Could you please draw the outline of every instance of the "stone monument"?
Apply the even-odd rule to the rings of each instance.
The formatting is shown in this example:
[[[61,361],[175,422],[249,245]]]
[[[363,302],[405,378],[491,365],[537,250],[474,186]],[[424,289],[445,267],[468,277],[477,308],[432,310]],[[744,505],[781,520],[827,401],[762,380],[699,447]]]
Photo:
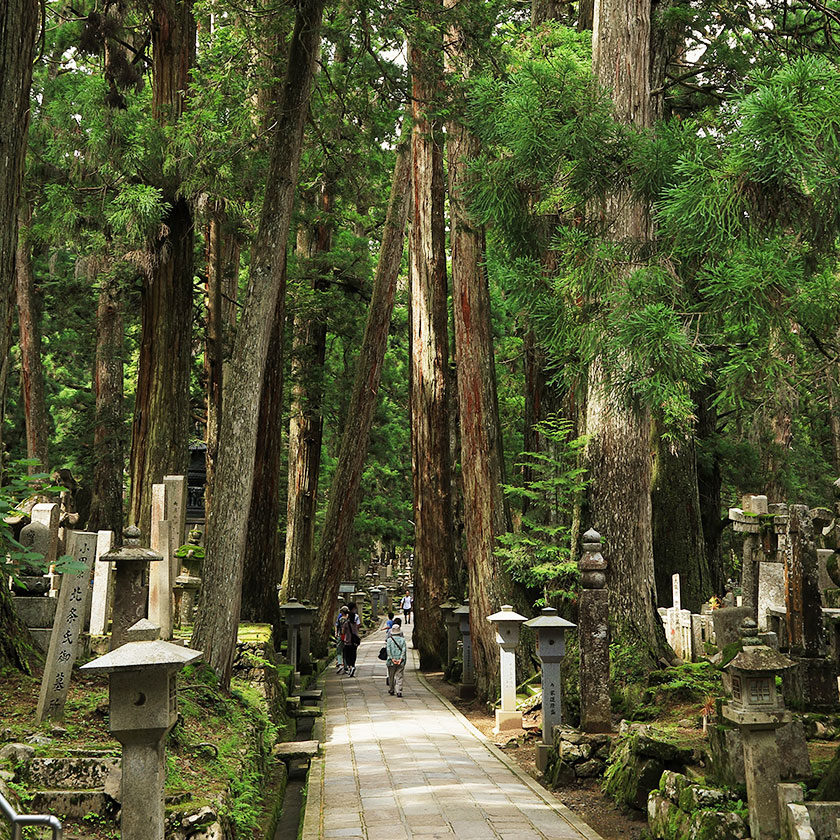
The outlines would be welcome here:
[[[500,611],[486,618],[495,625],[496,640],[500,648],[501,708],[495,710],[496,725],[494,729],[494,733],[522,729],[522,713],[516,709],[516,666],[515,651],[519,641],[521,626],[528,618],[515,612],[511,605],[503,605]]]

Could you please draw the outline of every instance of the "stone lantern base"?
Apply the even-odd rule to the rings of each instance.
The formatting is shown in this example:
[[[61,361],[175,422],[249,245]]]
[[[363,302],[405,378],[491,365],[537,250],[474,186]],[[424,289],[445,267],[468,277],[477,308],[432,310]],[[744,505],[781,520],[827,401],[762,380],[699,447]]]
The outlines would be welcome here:
[[[505,711],[496,709],[495,714],[496,724],[493,731],[494,733],[507,732],[514,730],[522,730],[522,713],[518,711]]]

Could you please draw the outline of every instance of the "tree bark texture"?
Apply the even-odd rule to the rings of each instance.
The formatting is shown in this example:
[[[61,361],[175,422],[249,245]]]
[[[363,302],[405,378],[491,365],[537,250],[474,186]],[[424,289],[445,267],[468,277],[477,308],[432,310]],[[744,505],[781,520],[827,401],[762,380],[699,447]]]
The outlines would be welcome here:
[[[204,579],[192,644],[205,652],[206,661],[216,670],[224,687],[229,686],[240,612],[247,521],[253,484],[260,396],[270,335],[277,308],[285,299],[285,252],[300,161],[304,124],[307,115],[314,69],[320,41],[320,29],[324,0],[301,0],[297,6],[295,28],[289,50],[289,59],[270,160],[260,225],[252,248],[249,286],[234,345],[230,367],[238,372],[225,386],[222,427],[212,507],[208,518]]]
[[[671,607],[672,574],[680,574],[682,605],[696,614],[700,612],[700,607],[715,591],[706,551],[699,496],[695,447],[693,435],[685,440],[669,441],[664,438],[660,428],[654,432],[654,456],[651,495],[653,552],[658,605]]]
[[[469,217],[466,195],[469,181],[469,165],[479,154],[479,140],[455,120],[447,125],[447,136],[452,284],[460,437],[461,446],[460,457],[464,499],[465,557],[468,571],[471,631],[476,685],[479,696],[495,696],[499,683],[499,649],[493,625],[485,619],[514,600],[513,587],[503,564],[495,555],[497,537],[510,529],[510,518],[502,488],[504,477],[504,453],[499,419],[488,278],[484,268],[484,230]],[[469,64],[464,33],[454,26],[449,33],[447,57],[454,71],[469,75]],[[445,597],[454,593],[440,592]]]
[[[345,570],[359,499],[359,487],[367,454],[370,431],[377,402],[401,262],[410,197],[411,157],[404,126],[403,137],[398,147],[383,235],[365,331],[359,355],[336,468],[329,491],[325,519],[318,552],[312,588],[313,598],[317,595],[320,608],[317,614],[316,636],[322,644],[331,636],[339,585]]]
[[[94,435],[94,468],[91,509],[87,525],[88,530],[112,530],[117,534],[121,533],[123,525],[123,465],[125,438],[123,419],[124,377],[124,333],[123,310],[119,280],[107,269],[101,275],[97,314],[97,334],[93,384],[96,403]]]
[[[661,622],[656,614],[651,515],[651,424],[648,412],[626,405],[611,387],[601,358],[594,359],[589,369],[585,431],[589,438],[585,453],[589,481],[587,520],[604,537],[609,565],[610,616],[614,631],[613,638],[627,644],[639,644],[655,662],[666,649]],[[616,120],[642,129],[653,125],[653,108],[650,93],[650,0],[598,0],[593,35],[593,69],[601,85],[611,93]],[[601,211],[609,226],[607,236],[624,244],[631,253],[638,253],[652,237],[648,208],[624,191],[608,195]]]
[[[454,577],[448,389],[449,362],[444,207],[443,152],[440,120],[433,113],[442,80],[442,37],[432,38],[428,33],[424,43],[409,42],[409,61],[412,83],[412,221],[410,239],[411,324],[411,375],[410,404],[415,537],[415,613],[414,644],[419,653],[421,668],[438,665],[445,652],[445,636],[438,605],[449,596]],[[432,5],[438,5],[428,3],[420,6],[420,13],[431,24]]]
[[[31,206],[24,199],[19,219],[19,234],[17,254],[17,304],[21,366],[21,390],[23,398],[27,445],[27,458],[38,460],[38,465],[29,466],[29,474],[48,471],[49,418],[46,401],[44,376],[41,352],[41,315],[33,268],[30,243],[28,235],[32,217]]]
[[[2,438],[2,422],[11,343],[11,327],[16,281],[16,251],[18,239],[18,208],[23,177],[30,109],[29,100],[34,50],[38,23],[39,5],[31,0],[5,0],[0,7],[0,113],[4,115],[3,129],[0,133],[0,459],[4,450]]]
[[[334,183],[331,177],[319,196],[319,222],[310,229],[301,231],[298,240],[298,254],[302,264],[311,274],[311,286],[315,293],[315,312],[298,312],[295,318],[291,362],[291,401],[289,427],[289,460],[288,464],[285,560],[281,597],[308,598],[314,563],[315,521],[316,516],[323,429],[322,406],[327,329],[323,305],[318,302],[326,287],[325,276],[329,269],[323,262],[323,255],[329,252],[332,244],[332,227],[330,216],[332,212]]]
[[[268,350],[260,400],[253,484],[247,528],[242,589],[242,620],[269,623],[278,631],[282,618],[280,611],[277,587],[283,577],[283,555],[279,529],[282,506],[281,486],[284,456],[283,413],[285,298],[278,297]]]
[[[212,502],[212,491],[221,419],[224,376],[226,372],[229,351],[236,326],[236,304],[239,268],[240,244],[236,235],[227,229],[225,208],[219,201],[211,212],[206,234],[207,246],[207,277],[205,303],[206,313],[205,364],[206,422],[205,440],[206,444],[206,465],[205,504],[209,506]]]
[[[142,328],[131,449],[131,488],[129,520],[139,526],[146,540],[150,531],[151,487],[167,474],[185,474],[189,462],[190,398],[190,367],[193,305],[194,229],[192,207],[179,193],[178,176],[161,174],[163,192],[168,208],[156,240],[152,246],[151,265],[144,281],[141,298]],[[195,25],[191,0],[154,0],[152,33],[153,73],[152,113],[161,129],[176,125],[183,110],[190,69],[195,59]]]

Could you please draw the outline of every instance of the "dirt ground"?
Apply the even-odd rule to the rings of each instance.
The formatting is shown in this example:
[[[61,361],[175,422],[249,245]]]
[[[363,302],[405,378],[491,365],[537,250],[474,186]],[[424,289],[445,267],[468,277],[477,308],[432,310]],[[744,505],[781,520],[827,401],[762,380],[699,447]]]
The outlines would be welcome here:
[[[624,813],[608,798],[602,793],[597,780],[582,780],[574,784],[562,787],[550,792],[606,840],[639,840],[647,824],[645,816],[637,812]],[[540,735],[541,720],[539,711],[524,715],[524,723],[527,734],[525,739],[503,743],[493,734],[494,718],[483,703],[476,701],[465,701],[458,697],[458,687],[445,682],[441,672],[424,672],[424,676],[433,687],[446,698],[480,731],[492,742],[503,748],[508,757],[534,778],[540,781],[540,775],[535,766],[536,745]]]

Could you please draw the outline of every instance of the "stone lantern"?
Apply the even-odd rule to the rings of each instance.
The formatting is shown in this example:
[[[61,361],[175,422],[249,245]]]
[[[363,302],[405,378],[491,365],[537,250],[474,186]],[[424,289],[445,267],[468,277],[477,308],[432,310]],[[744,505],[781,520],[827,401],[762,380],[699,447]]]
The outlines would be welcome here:
[[[304,609],[300,615],[300,656],[299,671],[303,674],[308,674],[312,672],[311,657],[311,628],[317,608],[311,604],[307,599],[302,602]]]
[[[440,605],[444,620],[446,630],[447,644],[446,664],[448,668],[457,655],[457,644],[459,629],[459,617],[454,615],[459,603],[451,596],[447,601]]]
[[[98,558],[98,562],[115,563],[115,590],[113,606],[113,615],[110,651],[114,650],[122,644],[127,630],[140,620],[146,617],[148,598],[148,584],[143,581],[150,562],[161,562],[164,558],[160,553],[140,546],[141,531],[133,525],[124,530],[124,545],[112,549]]]
[[[181,572],[175,579],[176,600],[177,608],[176,613],[179,627],[192,623],[192,616],[198,591],[202,583],[201,574],[201,569],[206,550],[200,545],[202,534],[201,529],[193,528],[190,532],[187,545],[178,548],[175,554],[181,561]]]
[[[557,610],[551,607],[546,607],[541,610],[541,615],[525,622],[525,626],[535,630],[537,639],[537,652],[541,662],[542,706],[542,743],[537,745],[536,765],[539,770],[543,771],[547,768],[548,752],[553,743],[553,727],[562,723],[562,707],[561,664],[565,654],[565,631],[577,626],[558,616]]]
[[[461,680],[459,686],[459,697],[466,699],[475,696],[475,685],[470,624],[470,613],[468,601],[465,601],[463,605],[453,611],[459,622],[459,627],[462,637],[462,658],[463,662]]]
[[[777,794],[777,787],[780,777],[780,766],[775,730],[791,721],[791,714],[785,710],[783,699],[776,689],[776,678],[783,671],[795,666],[791,660],[759,641],[756,621],[749,617],[742,624],[742,649],[731,661],[726,669],[731,678],[732,698],[723,708],[723,716],[741,729],[744,747],[744,759],[751,837],[755,840],[777,840],[780,830]]]
[[[291,598],[287,603],[280,605],[280,609],[287,628],[287,658],[289,663],[292,667],[293,674],[298,671],[297,650],[299,631],[302,616],[310,609],[295,598]]]
[[[177,721],[176,673],[186,665],[202,658],[201,652],[156,639],[160,629],[147,620],[141,620],[126,632],[124,645],[80,668],[89,673],[109,673],[110,690],[109,721],[110,731],[123,746],[121,787],[122,791],[121,840],[164,840],[165,737]]]
[[[500,647],[501,704],[501,708],[495,711],[496,725],[494,729],[496,733],[507,730],[522,729],[522,713],[516,710],[516,672],[515,651],[519,641],[521,626],[528,618],[515,612],[511,605],[503,605],[500,611],[486,618],[495,625],[496,640]]]

